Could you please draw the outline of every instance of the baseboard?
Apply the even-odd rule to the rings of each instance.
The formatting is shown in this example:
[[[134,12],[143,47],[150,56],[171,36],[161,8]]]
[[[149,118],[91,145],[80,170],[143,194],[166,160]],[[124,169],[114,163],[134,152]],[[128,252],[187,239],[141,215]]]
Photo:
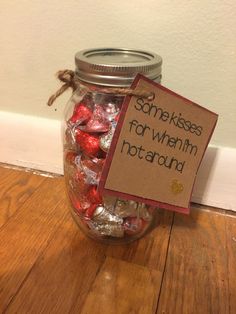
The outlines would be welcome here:
[[[59,174],[63,174],[63,169],[62,156],[63,150],[61,137],[61,123],[60,121],[6,112],[0,112],[0,123],[1,127],[0,138],[1,147],[0,152],[0,162]],[[192,201],[200,204],[222,208],[236,211],[236,149],[223,147],[209,147],[203,160],[197,176],[192,197]]]
[[[0,123],[1,127],[0,138],[1,147],[0,152],[0,162],[2,162],[15,165],[59,174],[63,174],[63,169],[62,156],[63,150],[61,136],[61,122],[57,120],[48,119],[31,116],[5,112],[0,112]]]

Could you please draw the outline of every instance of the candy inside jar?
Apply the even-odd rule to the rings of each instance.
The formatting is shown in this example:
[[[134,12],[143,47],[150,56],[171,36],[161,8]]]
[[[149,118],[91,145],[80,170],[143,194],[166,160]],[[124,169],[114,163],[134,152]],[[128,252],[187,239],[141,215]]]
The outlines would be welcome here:
[[[118,119],[123,99],[121,96],[109,96],[105,94],[101,97],[89,91],[79,102],[72,102],[74,109],[70,111],[66,120],[65,131],[64,160],[66,184],[74,218],[79,226],[90,236],[97,239],[118,242],[128,241],[136,238],[145,233],[152,222],[152,209],[144,204],[133,201],[125,200],[109,196],[101,196],[97,189],[106,157],[109,150]]]
[[[103,167],[106,160],[121,111],[124,95],[118,89],[117,93],[114,88],[128,88],[138,72],[160,83],[162,58],[154,53],[135,49],[107,48],[103,49],[89,49],[78,52],[75,57],[76,67],[75,73],[79,82],[78,88],[72,96],[67,106],[66,111],[64,130],[64,170],[67,190],[73,217],[81,229],[89,236],[98,240],[116,243],[125,243],[139,238],[146,233],[154,220],[155,209],[145,204],[106,195],[100,195],[98,187]]]

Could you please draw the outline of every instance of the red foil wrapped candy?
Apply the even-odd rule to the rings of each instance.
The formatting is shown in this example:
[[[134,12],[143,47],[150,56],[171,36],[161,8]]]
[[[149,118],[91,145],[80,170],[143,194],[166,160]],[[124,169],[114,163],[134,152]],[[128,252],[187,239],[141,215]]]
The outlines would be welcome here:
[[[93,203],[99,204],[102,203],[102,197],[98,191],[97,188],[97,186],[93,185],[92,185],[89,190],[87,194],[87,197],[90,202]]]
[[[92,111],[88,108],[86,104],[82,103],[80,103],[75,105],[72,117],[70,118],[70,122],[75,123],[86,123],[90,119],[92,115]]]
[[[96,156],[98,153],[100,149],[99,142],[99,138],[98,136],[89,134],[78,129],[76,131],[76,136],[75,134],[76,141],[79,145],[84,153],[90,156]]]
[[[106,113],[103,109],[103,107],[99,105],[95,105],[95,108],[91,117],[91,118],[86,125],[81,127],[81,130],[92,133],[97,132],[95,133],[106,132],[109,130],[110,124],[106,117]]]

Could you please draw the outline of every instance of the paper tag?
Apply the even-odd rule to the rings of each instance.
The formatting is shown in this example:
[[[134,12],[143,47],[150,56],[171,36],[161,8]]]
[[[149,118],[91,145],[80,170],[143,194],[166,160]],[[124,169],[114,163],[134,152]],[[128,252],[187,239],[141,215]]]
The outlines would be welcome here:
[[[119,120],[101,178],[99,189],[103,194],[110,194],[119,197],[139,201],[147,204],[181,212],[188,213],[190,200],[197,171],[216,124],[218,115],[202,107],[141,75],[137,75],[131,87],[133,89],[141,89],[155,94],[155,98],[151,101],[141,97],[129,96],[125,99]]]

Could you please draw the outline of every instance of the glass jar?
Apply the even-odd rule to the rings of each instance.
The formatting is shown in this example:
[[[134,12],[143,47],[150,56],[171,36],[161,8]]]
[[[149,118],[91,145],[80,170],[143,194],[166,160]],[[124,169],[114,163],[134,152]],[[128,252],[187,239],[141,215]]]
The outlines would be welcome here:
[[[67,191],[70,202],[72,215],[77,224],[88,236],[101,241],[116,243],[127,243],[143,236],[150,227],[154,219],[155,209],[142,203],[99,194],[97,188],[103,167],[117,123],[124,98],[124,95],[117,93],[114,88],[120,87],[129,88],[136,74],[140,73],[160,83],[162,58],[154,53],[135,49],[123,49],[105,48],[103,49],[89,49],[78,52],[75,57],[77,78],[80,83],[78,88],[73,94],[66,107],[64,130],[64,171]]]

